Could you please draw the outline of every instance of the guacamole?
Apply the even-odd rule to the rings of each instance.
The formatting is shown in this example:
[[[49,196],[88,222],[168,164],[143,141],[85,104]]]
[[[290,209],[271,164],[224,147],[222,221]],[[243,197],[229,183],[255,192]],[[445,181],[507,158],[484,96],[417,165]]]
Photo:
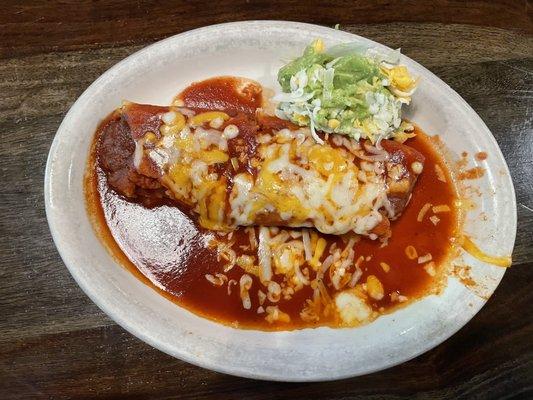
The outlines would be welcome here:
[[[318,143],[322,141],[315,131],[343,134],[356,139],[369,139],[374,143],[382,139],[401,135],[410,126],[401,120],[401,104],[408,104],[416,86],[416,82],[409,74],[406,67],[397,63],[399,57],[381,54],[373,49],[365,49],[360,46],[340,45],[325,52],[322,40],[316,40],[306,48],[302,56],[290,62],[279,70],[278,80],[283,92],[273,99],[279,102],[276,111],[278,117],[289,120],[301,126],[309,126]]]

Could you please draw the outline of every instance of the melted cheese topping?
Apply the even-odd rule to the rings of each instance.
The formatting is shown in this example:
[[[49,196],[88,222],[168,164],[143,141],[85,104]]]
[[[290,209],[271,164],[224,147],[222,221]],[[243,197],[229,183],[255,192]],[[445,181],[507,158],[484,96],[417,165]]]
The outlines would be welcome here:
[[[209,112],[191,116],[188,120],[176,110],[164,115],[161,131],[162,137],[151,149],[147,148],[144,140],[140,139],[137,143],[160,169],[163,183],[172,193],[176,199],[191,206],[199,216],[199,223],[207,229],[227,230],[240,226],[249,226],[273,217],[281,225],[293,227],[313,226],[321,232],[329,234],[343,234],[349,232],[366,235],[384,218],[378,210],[388,203],[386,182],[379,160],[360,167],[350,149],[359,148],[359,144],[353,140],[348,147],[317,144],[308,128],[296,130],[283,129],[268,135],[263,134],[257,150],[257,174],[253,175],[248,172],[235,172],[228,153],[228,141],[238,137],[238,128],[234,125],[220,126],[219,120],[228,120],[223,113]],[[234,172],[232,190],[228,190],[227,174],[214,173],[214,166],[224,164],[218,171]],[[218,126],[220,131],[211,127]]]
[[[284,129],[275,133],[269,143],[262,143],[259,148],[259,154],[262,160],[259,172],[254,184],[250,185],[255,179],[247,173],[239,177],[239,182],[249,182],[245,190],[238,184],[234,186],[230,200],[232,215],[238,225],[251,225],[260,214],[274,211],[278,213],[288,226],[314,226],[323,233],[340,234],[352,231],[361,234],[366,234],[380,222],[382,217],[377,210],[380,206],[377,200],[387,192],[383,176],[372,174],[365,184],[358,180],[359,169],[354,162],[354,157],[346,148],[316,144],[306,129],[294,131]]]

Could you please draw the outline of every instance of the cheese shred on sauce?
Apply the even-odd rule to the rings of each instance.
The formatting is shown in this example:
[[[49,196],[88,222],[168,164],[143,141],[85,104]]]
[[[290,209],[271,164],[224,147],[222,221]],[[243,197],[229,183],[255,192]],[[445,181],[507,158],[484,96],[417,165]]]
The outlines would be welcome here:
[[[501,267],[510,267],[512,263],[512,259],[510,256],[506,257],[499,257],[491,256],[482,251],[468,236],[464,235],[459,239],[460,246],[468,253],[480,261],[495,265]]]

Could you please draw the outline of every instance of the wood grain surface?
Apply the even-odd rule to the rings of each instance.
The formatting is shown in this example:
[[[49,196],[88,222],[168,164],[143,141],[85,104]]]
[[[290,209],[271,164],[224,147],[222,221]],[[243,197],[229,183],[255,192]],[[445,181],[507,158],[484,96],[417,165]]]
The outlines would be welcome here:
[[[102,399],[106,398],[259,399],[313,398],[322,399],[506,399],[533,398],[533,47],[531,3],[523,1],[401,1],[336,1],[332,2],[254,1],[209,2],[203,6],[195,2],[131,1],[4,1],[0,3],[0,376],[0,399]],[[408,55],[430,69],[464,97],[480,115],[496,137],[511,170],[518,202],[518,228],[513,265],[490,300],[475,318],[445,343],[409,362],[379,373],[341,381],[311,384],[288,384],[256,381],[219,374],[187,364],[151,348],[116,325],[88,299],[72,279],[54,247],[45,218],[43,194],[43,177],[47,154],[54,134],[67,110],[87,86],[110,66],[142,47],[164,37],[193,28],[221,22],[247,19],[284,19],[311,22],[331,26],[340,22],[340,28],[401,49]]]

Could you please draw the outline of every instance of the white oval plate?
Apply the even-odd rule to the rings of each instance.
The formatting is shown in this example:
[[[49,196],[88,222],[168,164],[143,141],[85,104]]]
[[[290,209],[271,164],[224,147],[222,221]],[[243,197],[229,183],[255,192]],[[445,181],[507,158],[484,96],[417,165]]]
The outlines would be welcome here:
[[[360,375],[383,369],[411,359],[444,341],[470,320],[486,302],[451,277],[443,295],[429,297],[363,327],[346,329],[317,328],[286,332],[268,332],[235,329],[201,318],[165,299],[115,262],[95,235],[86,211],[83,190],[83,176],[90,144],[98,123],[125,99],[137,102],[167,105],[175,94],[193,81],[219,75],[233,75],[255,79],[267,87],[277,89],[275,76],[282,63],[300,54],[306,45],[319,36],[329,45],[356,40],[379,48],[384,46],[353,34],[308,24],[268,21],[251,21],[217,25],[191,31],[158,42],[130,56],[107,71],[82,94],[67,114],[58,130],[49,153],[45,181],[46,212],[53,238],[64,262],[79,285],[96,304],[126,330],[158,349],[188,362],[217,371],[245,377],[285,381],[310,381],[331,380]],[[506,255],[512,252],[516,230],[516,206],[513,186],[503,157],[493,137],[481,119],[461,97],[432,73],[405,56],[402,61],[422,80],[407,116],[430,134],[439,134],[453,153],[487,151],[489,159],[481,164],[488,171],[477,183],[483,195],[475,199],[478,208],[467,216],[466,229],[491,254]],[[504,269],[481,263],[470,257],[464,257],[477,281],[482,281],[490,296],[504,274]],[[475,217],[482,212],[491,217],[485,221]]]

